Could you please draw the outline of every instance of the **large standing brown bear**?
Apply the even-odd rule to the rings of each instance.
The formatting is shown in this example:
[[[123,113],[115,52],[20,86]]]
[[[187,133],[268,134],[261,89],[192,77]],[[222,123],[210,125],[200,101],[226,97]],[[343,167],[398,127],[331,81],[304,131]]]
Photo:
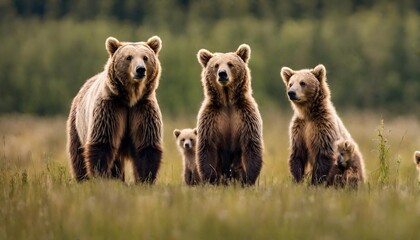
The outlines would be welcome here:
[[[289,165],[291,174],[296,182],[301,182],[307,173],[311,178],[311,183],[316,185],[325,181],[334,162],[336,154],[335,149],[335,143],[338,139],[342,139],[354,141],[337,114],[335,109],[330,99],[330,91],[327,83],[326,70],[323,65],[319,65],[312,69],[306,69],[295,71],[287,67],[281,68],[281,76],[286,86],[288,96],[294,110],[294,115],[292,119],[289,132],[290,140],[290,150]]]
[[[154,182],[161,162],[162,152],[162,127],[161,114],[155,94],[159,81],[161,69],[158,54],[162,45],[160,37],[155,36],[144,42],[119,42],[116,38],[109,37],[106,41],[106,48],[109,54],[109,58],[105,66],[104,71],[89,79],[83,86],[73,101],[67,123],[68,132],[68,149],[73,175],[77,182],[91,177],[98,176],[119,178],[124,181],[124,160],[132,160],[136,182]]]
[[[248,66],[251,51],[249,45],[243,44],[235,52],[225,53],[212,53],[202,48],[198,53],[198,59],[202,66],[202,82],[205,97],[198,115],[197,162],[200,176],[203,181],[213,184],[220,183],[226,183],[230,180],[238,180],[245,185],[254,185],[259,175],[263,163],[262,154],[263,150],[262,127],[262,120],[256,103],[252,95],[250,72]]]

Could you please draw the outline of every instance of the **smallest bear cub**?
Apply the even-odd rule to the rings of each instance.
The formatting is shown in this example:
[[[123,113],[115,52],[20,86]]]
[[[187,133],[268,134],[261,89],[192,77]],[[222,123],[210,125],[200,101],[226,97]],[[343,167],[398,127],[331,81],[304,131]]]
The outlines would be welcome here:
[[[196,160],[196,149],[197,129],[186,128],[181,130],[177,129],[174,130],[174,134],[180,154],[182,155],[183,160],[184,174],[183,172],[185,183],[188,185],[195,185],[199,183],[200,179],[197,167]]]
[[[416,165],[416,167],[418,174],[418,181],[420,184],[420,151],[415,151],[414,157],[414,161]]]
[[[361,157],[358,153],[356,144],[350,140],[346,140],[340,139],[335,143],[337,150],[338,156],[335,162],[330,171],[329,175],[327,179],[327,186],[333,185],[336,187],[342,187],[349,186],[353,188],[357,188],[361,183],[364,183],[365,179],[365,172],[363,159]]]

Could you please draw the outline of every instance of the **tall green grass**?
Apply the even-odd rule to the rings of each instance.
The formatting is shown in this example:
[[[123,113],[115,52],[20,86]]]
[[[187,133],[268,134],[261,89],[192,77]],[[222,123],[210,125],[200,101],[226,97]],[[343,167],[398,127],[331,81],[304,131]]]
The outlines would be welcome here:
[[[379,162],[378,184],[383,185],[389,184],[390,179],[389,172],[389,150],[388,141],[385,135],[384,131],[385,125],[384,127],[384,122],[385,121],[381,120],[381,124],[379,126],[377,132],[378,130],[377,136],[378,134],[378,148],[379,156],[378,155]]]

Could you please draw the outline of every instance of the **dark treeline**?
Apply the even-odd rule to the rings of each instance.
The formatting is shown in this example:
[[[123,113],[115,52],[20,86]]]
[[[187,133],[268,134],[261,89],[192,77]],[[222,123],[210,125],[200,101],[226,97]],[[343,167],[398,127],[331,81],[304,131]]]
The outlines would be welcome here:
[[[284,87],[279,74],[280,68],[285,65],[295,69],[314,67],[318,62],[326,65],[334,103],[341,108],[380,111],[397,114],[415,112],[420,113],[420,8],[420,1],[350,0],[337,1],[327,0],[310,1],[242,0],[223,1],[193,0],[72,0],[0,0],[0,113],[20,112],[44,115],[67,113],[72,98],[86,79],[102,69],[107,57],[104,42],[109,35],[121,40],[134,41],[144,40],[153,35],[159,35],[163,41],[163,47],[160,57],[163,69],[158,95],[162,110],[167,113],[196,113],[203,97],[200,80],[201,68],[196,59],[196,53],[201,47],[213,51],[233,51],[242,43],[248,43],[252,49],[250,67],[252,71],[254,94],[262,109],[289,109]]]

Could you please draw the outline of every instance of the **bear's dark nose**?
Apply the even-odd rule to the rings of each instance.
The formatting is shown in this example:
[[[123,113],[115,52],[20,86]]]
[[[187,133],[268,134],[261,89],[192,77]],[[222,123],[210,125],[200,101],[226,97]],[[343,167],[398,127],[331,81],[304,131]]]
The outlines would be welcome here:
[[[297,98],[296,92],[292,91],[288,91],[288,93],[287,93],[289,97],[290,100],[296,100]]]
[[[223,69],[218,72],[219,80],[220,82],[224,82],[228,81],[229,77],[228,79],[228,75],[226,71],[226,70]]]
[[[341,156],[342,155],[340,155],[337,160],[337,164],[341,166],[343,165],[343,160]]]
[[[185,143],[184,146],[186,149],[190,149],[190,147],[191,147],[189,143]]]
[[[136,69],[136,78],[143,78],[145,75],[146,68],[143,66],[137,66]]]

